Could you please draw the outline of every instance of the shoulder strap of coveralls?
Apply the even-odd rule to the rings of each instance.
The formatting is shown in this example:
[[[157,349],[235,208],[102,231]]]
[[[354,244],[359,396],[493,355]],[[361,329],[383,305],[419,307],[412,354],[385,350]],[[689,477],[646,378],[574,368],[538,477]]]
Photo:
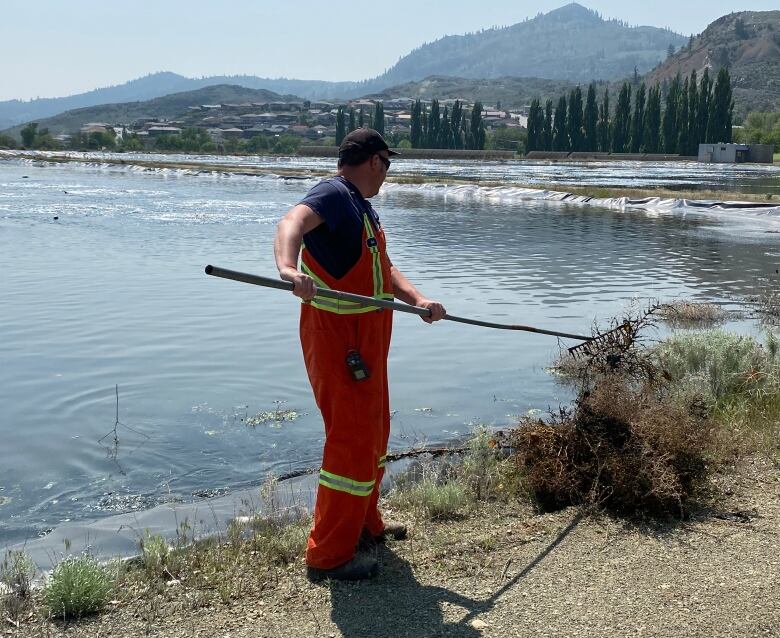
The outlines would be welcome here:
[[[371,262],[373,281],[373,298],[391,300],[395,297],[390,293],[384,292],[384,278],[382,270],[381,256],[374,226],[368,212],[360,209],[354,195],[341,179],[335,178],[329,180],[343,195],[358,217],[362,219],[366,238],[366,246],[371,255]],[[315,297],[310,303],[316,308],[339,314],[355,314],[373,312],[376,308],[363,306],[357,303],[319,297]],[[302,270],[314,280],[318,288],[329,289],[329,286],[302,262]]]

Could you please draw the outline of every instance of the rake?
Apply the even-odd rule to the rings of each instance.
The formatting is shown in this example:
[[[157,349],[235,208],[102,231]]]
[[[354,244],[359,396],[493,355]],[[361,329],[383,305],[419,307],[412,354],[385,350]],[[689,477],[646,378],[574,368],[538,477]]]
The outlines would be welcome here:
[[[630,324],[627,322],[605,333],[589,336],[569,333],[516,324],[505,324],[455,316],[448,313],[444,316],[444,320],[497,329],[522,331],[578,340],[584,342],[567,349],[574,358],[593,356],[605,347],[624,349],[630,345],[633,339],[633,334]],[[329,289],[316,288],[316,296],[331,299],[356,303],[364,307],[385,308],[429,318],[432,312],[428,309],[397,302]],[[231,270],[207,264],[205,268],[206,274],[218,277],[280,290],[293,291],[294,285],[290,282]]]

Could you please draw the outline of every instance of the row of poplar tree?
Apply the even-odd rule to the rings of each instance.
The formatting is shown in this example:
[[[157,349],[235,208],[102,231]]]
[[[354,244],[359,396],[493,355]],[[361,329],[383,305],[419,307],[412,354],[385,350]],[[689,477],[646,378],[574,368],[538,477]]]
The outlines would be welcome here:
[[[727,143],[732,141],[732,122],[734,105],[730,77],[727,69],[721,68],[714,84],[706,68],[699,83],[695,69],[683,82],[679,73],[668,86],[653,85],[648,90],[643,82],[635,91],[632,109],[632,84],[624,83],[619,93],[614,111],[610,107],[609,90],[605,90],[602,101],[598,104],[594,84],[589,85],[584,107],[580,86],[573,89],[568,96],[562,94],[553,112],[553,100],[547,100],[543,108],[539,99],[532,100],[529,114],[527,151],[579,151],[664,153],[697,156],[699,143]]]
[[[414,104],[411,111],[411,120],[410,141],[413,148],[455,149],[485,149],[486,133],[482,115],[483,105],[479,102],[475,103],[470,113],[465,112],[460,101],[454,102],[451,111],[447,105],[441,110],[438,100],[433,99],[428,109],[419,99]],[[366,113],[362,107],[357,111],[352,107],[338,106],[336,118],[336,145],[340,144],[346,134],[358,128],[370,126],[384,136],[385,126],[383,103],[378,102],[373,111]]]
[[[361,107],[357,113],[353,107],[346,108],[344,105],[338,107],[336,118],[336,145],[340,145],[346,134],[352,131],[365,126],[369,126],[383,135],[385,134],[385,123],[383,103],[379,102],[375,106],[373,113],[366,114],[365,110]]]
[[[413,148],[446,149],[462,149],[481,150],[485,148],[486,132],[482,116],[483,104],[476,100],[469,114],[464,112],[463,105],[459,100],[454,102],[451,112],[447,105],[442,112],[438,99],[432,99],[429,110],[419,99],[414,104],[411,111],[410,141]]]

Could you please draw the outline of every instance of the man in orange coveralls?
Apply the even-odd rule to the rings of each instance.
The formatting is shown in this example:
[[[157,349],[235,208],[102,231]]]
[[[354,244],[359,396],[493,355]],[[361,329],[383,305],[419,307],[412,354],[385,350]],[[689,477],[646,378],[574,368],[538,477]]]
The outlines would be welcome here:
[[[387,535],[402,540],[407,532],[402,524],[383,521],[377,506],[390,428],[390,418],[386,367],[392,327],[392,312],[315,296],[315,287],[335,289],[381,299],[397,299],[432,311],[424,320],[429,323],[443,318],[446,310],[440,303],[427,299],[394,267],[386,253],[384,233],[378,216],[367,199],[377,194],[389,170],[391,151],[379,132],[361,127],[346,136],[339,148],[338,174],[315,185],[303,200],[287,213],[278,225],[274,248],[280,278],[294,283],[294,294],[306,302],[301,305],[300,336],[308,376],[325,425],[325,445],[314,514],[314,522],[306,551],[307,575],[313,582],[329,578],[348,580],[368,579],[376,574],[379,566],[374,558],[355,552],[361,538],[381,542]]]

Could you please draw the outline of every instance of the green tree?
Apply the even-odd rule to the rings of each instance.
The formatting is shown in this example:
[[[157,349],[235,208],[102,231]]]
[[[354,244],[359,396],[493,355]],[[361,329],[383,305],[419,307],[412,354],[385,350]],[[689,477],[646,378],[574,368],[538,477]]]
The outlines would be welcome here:
[[[348,132],[351,132],[357,129],[356,120],[356,113],[354,107],[350,107],[348,117]]]
[[[116,135],[112,129],[105,132],[99,131],[87,133],[76,132],[71,136],[70,147],[75,150],[92,150],[113,149],[115,146]],[[180,150],[179,135],[171,136],[164,136],[166,139],[157,147],[166,150]],[[166,142],[170,142],[170,148],[164,146]],[[157,146],[159,138],[155,142]],[[169,140],[168,138],[177,138]]]
[[[710,107],[712,84],[709,75],[709,70],[705,67],[702,77],[699,89],[699,98],[697,112],[697,138],[701,144],[709,142],[707,138],[707,125]]]
[[[769,144],[774,146],[775,153],[780,151],[780,112],[750,112],[747,116],[744,122],[743,127],[739,134],[739,142],[744,143]]]
[[[569,148],[573,151],[579,151],[583,150],[583,105],[581,88],[578,86],[570,92],[567,115],[567,135],[569,139]]]
[[[180,135],[166,134],[156,138],[154,144],[155,148],[159,150],[174,151],[178,151],[182,150],[182,143]],[[87,135],[89,139],[88,148],[94,148],[98,147],[99,141],[93,144],[93,140],[97,140],[100,133],[91,133]]]
[[[609,93],[608,88],[605,91],[603,99],[599,109],[598,134],[599,146],[599,150],[603,152],[609,152],[611,149],[611,138]]]
[[[598,125],[598,108],[596,98],[596,92],[594,84],[589,85],[584,112],[583,122],[584,136],[584,150],[589,151],[598,151],[598,137],[597,133]]]
[[[383,102],[377,102],[375,106],[373,122],[373,128],[377,131],[384,136],[385,132],[385,123]]]
[[[681,91],[678,106],[678,116],[677,120],[678,138],[678,148],[677,152],[681,155],[686,155],[689,149],[689,91],[689,78],[686,77]]]
[[[486,141],[486,148],[491,149],[507,151],[511,151],[522,154],[526,151],[526,146],[527,136],[520,127],[508,127],[504,125],[498,128],[489,135]]]
[[[4,134],[0,134],[0,148],[7,149],[15,149],[17,146],[16,142],[13,138],[9,136]]]
[[[661,91],[660,87],[657,83],[649,89],[644,119],[643,144],[642,150],[647,153],[658,153],[660,149],[661,106]]]
[[[336,130],[335,137],[336,145],[340,145],[347,133],[346,129],[346,125],[344,107],[340,105],[337,110],[336,119]]]
[[[470,128],[472,143],[472,148],[476,150],[482,150],[485,148],[486,138],[486,133],[482,116],[483,107],[481,101],[476,101],[472,109]]]
[[[246,145],[244,141],[240,138],[232,138],[232,137],[225,140],[223,144],[223,149],[225,153],[231,154],[235,154],[242,153],[246,151]]]
[[[270,147],[271,153],[289,155],[296,152],[300,146],[301,142],[301,138],[296,135],[283,134],[278,137],[274,138]]]
[[[452,140],[452,133],[450,124],[448,107],[445,106],[442,116],[439,129],[439,134],[437,146],[438,148],[447,149],[451,148]]]
[[[126,152],[141,151],[144,147],[143,143],[136,133],[126,133],[122,139],[119,150]]]
[[[452,142],[451,148],[458,149],[463,149],[463,134],[462,130],[463,126],[463,109],[461,101],[456,100],[453,106],[451,118]]]
[[[665,153],[673,154],[678,152],[679,132],[677,127],[678,121],[678,113],[680,94],[680,74],[678,73],[674,80],[670,83],[666,99],[665,108],[663,116],[662,127],[663,149]]]
[[[35,149],[52,150],[59,148],[60,145],[50,132],[48,128],[43,128],[38,131],[35,137],[33,144]],[[115,134],[113,130],[109,129],[110,132],[105,134],[106,138],[106,142],[103,147],[112,149],[114,146],[114,142]]]
[[[34,143],[36,135],[37,135],[38,123],[31,123],[21,129],[20,134],[22,139],[22,143],[25,148],[30,149],[34,147]]]
[[[612,130],[612,152],[619,153],[625,152],[629,147],[630,142],[631,120],[631,85],[627,82],[622,85],[616,106]]]
[[[553,125],[553,151],[565,151],[570,150],[569,145],[569,141],[566,128],[566,124],[567,102],[565,94],[560,96],[555,111]]]
[[[694,69],[690,77],[688,99],[688,144],[687,155],[698,155],[698,146],[700,142],[698,130],[698,109],[699,103],[697,81],[697,71]]]
[[[646,86],[643,81],[639,87],[636,94],[634,104],[634,111],[632,119],[630,148],[632,153],[639,153],[643,146],[643,138],[645,119]]]
[[[411,111],[410,132],[410,141],[412,148],[421,148],[422,144],[422,106],[421,102],[418,98],[414,104]]]
[[[214,145],[209,135],[203,128],[191,127],[185,129],[181,134],[181,149],[190,152],[196,152],[200,151],[207,152],[213,149]]]
[[[365,119],[364,108],[361,106],[359,111],[357,128],[364,128],[365,126]]]
[[[544,122],[542,132],[542,150],[547,151],[552,151],[553,127],[552,123],[553,119],[553,103],[552,99],[547,99],[545,104],[544,117]]]
[[[269,150],[269,137],[265,135],[257,135],[249,139],[246,143],[246,149],[248,152],[260,154]]]
[[[707,143],[730,143],[732,136],[733,100],[730,76],[727,68],[721,67],[716,80],[710,107],[707,130]]]
[[[541,141],[543,121],[543,117],[541,114],[541,107],[539,98],[533,98],[531,102],[527,123],[527,149],[529,152],[539,150]]]
[[[428,119],[428,132],[426,144],[426,148],[438,148],[440,129],[440,123],[441,117],[438,99],[433,99],[431,103],[431,107]]]

